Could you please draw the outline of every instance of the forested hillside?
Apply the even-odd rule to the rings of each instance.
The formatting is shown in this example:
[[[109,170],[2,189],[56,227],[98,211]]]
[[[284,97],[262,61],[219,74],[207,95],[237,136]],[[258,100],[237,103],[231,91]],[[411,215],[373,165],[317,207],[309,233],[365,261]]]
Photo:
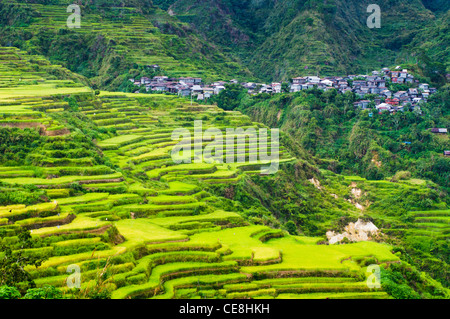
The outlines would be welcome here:
[[[187,0],[169,1],[106,1],[100,0],[80,1],[83,27],[79,29],[69,29],[64,25],[68,16],[65,8],[72,2],[67,0],[5,1],[0,2],[0,45],[11,45],[48,57],[52,62],[60,64],[91,79],[94,87],[124,90],[128,77],[162,74],[172,76],[198,76],[210,80],[238,78],[242,80],[285,80],[302,74],[341,75],[361,73],[389,65],[405,63],[425,63],[428,58],[435,63],[433,70],[441,82],[449,70],[449,15],[447,2],[387,0],[377,2],[381,9],[381,29],[369,29],[366,24],[369,14],[366,10],[371,1],[312,0],[258,1],[211,0],[196,2]],[[147,66],[155,64],[162,67],[157,71]]]
[[[434,134],[429,130],[434,127],[449,127],[450,95],[449,87],[447,86],[431,98],[429,102],[422,107],[423,114],[410,112],[391,114],[387,112],[379,113],[371,109],[365,110],[354,109],[353,103],[356,99],[353,93],[337,94],[335,90],[324,92],[315,89],[306,92],[280,94],[273,97],[263,94],[253,97],[247,96],[241,100],[237,109],[250,116],[253,120],[262,122],[271,127],[278,127],[287,133],[313,156],[323,160],[322,167],[330,169],[338,173],[355,174],[371,179],[384,179],[392,177],[397,171],[409,171],[413,177],[430,179],[449,190],[450,184],[450,159],[443,155],[444,150],[450,149],[450,143],[447,135]],[[374,115],[369,118],[369,112]]]
[[[93,87],[106,89],[123,90],[128,83],[128,79],[140,76],[152,76],[160,74],[175,76],[199,76],[206,80],[213,80],[217,78],[250,77],[250,71],[232,59],[223,55],[212,42],[199,38],[191,27],[152,5],[152,1],[81,1],[81,28],[68,29],[66,21],[70,14],[66,12],[67,7],[73,1],[65,0],[9,1],[3,0],[0,3],[0,45],[19,47],[31,53],[47,56],[54,64],[60,64],[73,71],[90,79]],[[151,65],[157,65],[159,69],[153,69]]]
[[[448,3],[436,1],[422,1],[384,0],[375,2],[381,8],[381,28],[369,29],[366,24],[369,14],[366,7],[374,1],[346,0],[297,0],[275,1],[269,0],[257,1],[211,0],[196,2],[185,0],[156,2],[163,8],[169,7],[180,20],[188,22],[208,39],[216,43],[232,56],[238,56],[255,75],[265,80],[286,80],[292,77],[305,74],[341,75],[362,73],[396,63],[417,62],[419,52],[424,49],[427,55],[446,66],[448,72],[449,60]]]

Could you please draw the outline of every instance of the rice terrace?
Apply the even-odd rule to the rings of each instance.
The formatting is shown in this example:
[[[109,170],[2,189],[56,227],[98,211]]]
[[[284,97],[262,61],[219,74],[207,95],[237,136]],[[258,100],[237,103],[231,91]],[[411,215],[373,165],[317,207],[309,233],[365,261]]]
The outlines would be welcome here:
[[[184,1],[111,1],[109,12],[104,1],[81,1],[81,28],[66,28],[68,1],[0,1],[0,30],[0,299],[422,299],[449,299],[449,241],[450,237],[449,160],[440,149],[449,149],[448,134],[419,136],[433,149],[416,157],[398,142],[412,136],[387,129],[390,114],[375,114],[380,128],[369,127],[367,110],[338,112],[334,103],[329,111],[328,124],[339,126],[333,138],[324,135],[326,128],[319,124],[323,100],[340,98],[319,91],[249,94],[232,84],[208,98],[206,87],[200,97],[142,88],[134,84],[140,76],[202,78],[210,83],[223,79],[254,79],[253,71],[239,65],[242,61],[196,34],[190,26],[190,14],[174,16],[165,5],[173,5],[176,13]],[[449,83],[438,88],[439,97],[429,103],[440,103],[439,120],[426,122],[449,126]],[[335,144],[334,153],[349,150],[330,159],[325,150],[313,151],[312,141]],[[303,128],[292,121],[303,123],[302,116],[315,115]],[[435,163],[429,174],[422,158]],[[399,162],[404,154],[412,163]],[[239,107],[227,107],[238,100]],[[343,116],[335,123],[331,116]]]

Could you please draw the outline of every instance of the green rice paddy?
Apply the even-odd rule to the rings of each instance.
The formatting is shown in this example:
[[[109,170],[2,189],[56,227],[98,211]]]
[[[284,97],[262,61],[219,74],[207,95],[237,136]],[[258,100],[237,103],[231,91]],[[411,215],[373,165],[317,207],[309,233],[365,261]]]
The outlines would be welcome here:
[[[39,170],[32,166],[0,167],[0,182],[9,187],[33,187],[46,193],[50,202],[34,205],[15,205],[0,207],[0,229],[13,239],[15,226],[29,227],[33,238],[51,239],[32,253],[45,254],[48,258],[40,267],[28,266],[38,286],[53,284],[69,292],[64,283],[67,266],[76,264],[82,267],[82,290],[93,284],[104,267],[109,269],[105,282],[113,298],[330,298],[387,298],[387,294],[378,290],[369,290],[365,284],[365,269],[358,261],[363,257],[373,257],[379,263],[399,261],[389,245],[373,242],[364,242],[342,245],[317,245],[322,238],[292,236],[282,230],[248,223],[238,208],[223,206],[207,189],[214,184],[232,185],[248,174],[260,174],[261,160],[249,165],[232,163],[173,163],[170,154],[172,147],[171,132],[180,126],[193,130],[193,120],[205,116],[179,98],[161,95],[140,95],[104,92],[96,96],[87,88],[69,82],[59,83],[45,72],[33,75],[43,80],[32,86],[0,88],[0,101],[7,117],[25,120],[29,113],[36,115],[36,123],[49,128],[56,125],[48,110],[52,109],[53,116],[63,112],[59,107],[52,108],[61,94],[70,95],[78,101],[78,110],[95,129],[104,132],[95,142],[96,152],[108,158],[108,164],[98,164],[92,156],[65,157],[50,147],[54,143],[70,142],[76,132],[69,130],[55,136],[44,136],[48,149],[40,153]],[[207,114],[221,114],[239,127],[260,126],[235,112],[224,112],[213,105],[205,107]],[[437,211],[435,215],[417,215],[416,221],[430,227],[435,224],[448,224],[448,215]],[[18,54],[23,57],[22,67],[26,70],[28,55],[10,48],[0,48],[0,62]],[[281,148],[280,163],[295,160],[286,149]],[[204,129],[215,126],[211,116],[203,122]],[[10,73],[11,81],[21,75]],[[200,155],[191,152],[192,161]],[[257,152],[258,146],[254,145],[251,152]],[[3,63],[0,74],[6,73]],[[116,133],[107,130],[113,125]]]

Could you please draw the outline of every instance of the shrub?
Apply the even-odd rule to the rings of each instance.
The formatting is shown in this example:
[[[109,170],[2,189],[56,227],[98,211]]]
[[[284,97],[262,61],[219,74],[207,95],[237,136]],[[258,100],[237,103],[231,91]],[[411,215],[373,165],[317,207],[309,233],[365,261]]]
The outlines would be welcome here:
[[[294,235],[298,235],[297,227],[293,221],[289,221],[285,224],[286,230],[290,233],[288,234]]]
[[[21,297],[21,295],[19,291],[16,287],[10,287],[5,285],[0,287],[0,299],[20,299]]]
[[[411,173],[408,171],[399,171],[392,177],[391,182],[397,182],[401,180],[407,180],[411,178]]]
[[[61,291],[58,289],[52,286],[46,286],[42,288],[36,288],[28,289],[23,299],[62,299],[63,296]]]

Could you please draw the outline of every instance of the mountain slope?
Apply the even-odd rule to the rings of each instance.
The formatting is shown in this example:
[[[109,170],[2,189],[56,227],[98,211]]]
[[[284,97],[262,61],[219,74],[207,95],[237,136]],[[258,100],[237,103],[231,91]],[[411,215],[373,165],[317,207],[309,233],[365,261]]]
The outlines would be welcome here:
[[[231,59],[226,57],[213,45],[199,38],[190,27],[152,5],[151,1],[117,1],[116,4],[98,0],[81,5],[81,28],[68,29],[65,23],[70,14],[66,12],[67,5],[73,2],[64,0],[54,1],[39,1],[15,2],[1,0],[0,11],[5,18],[0,21],[1,44],[19,47],[33,53],[47,56],[52,62],[61,64],[73,71],[88,77],[96,87],[115,89],[127,83],[129,77],[140,76],[152,76],[159,72],[172,76],[197,76],[208,79],[239,77],[249,77],[251,73]],[[158,64],[160,68],[157,72],[148,66]]]
[[[448,27],[448,10],[437,1],[380,1],[381,13],[381,29],[369,29],[366,24],[368,0],[363,1],[285,0],[281,1],[265,0],[258,1],[210,0],[193,2],[188,0],[168,1],[119,1],[111,3],[100,0],[90,1],[81,5],[82,25],[81,29],[69,29],[65,26],[68,15],[65,7],[71,2],[65,0],[20,2],[1,0],[0,5],[0,45],[11,45],[48,57],[54,63],[58,63],[90,79],[94,87],[125,90],[128,78],[163,74],[171,76],[199,76],[206,80],[238,78],[244,80],[286,80],[297,75],[318,73],[325,75],[364,73],[372,69],[399,64],[416,63],[422,51],[430,59],[443,65],[443,69],[449,68],[449,56],[445,48],[449,48]],[[162,69],[154,69],[147,66],[158,64]]]
[[[192,119],[202,119],[204,126],[224,128],[230,126],[259,127],[239,112],[223,112],[215,106],[190,105],[182,99],[161,95],[141,95],[104,92],[96,96],[90,89],[68,81],[56,80],[45,71],[40,73],[40,81],[26,85],[14,80],[19,76],[32,78],[31,65],[36,58],[13,48],[0,48],[1,74],[5,82],[0,90],[2,121],[7,127],[0,128],[1,144],[5,154],[0,167],[1,198],[0,215],[0,232],[15,254],[21,251],[20,240],[23,229],[30,230],[32,237],[23,253],[41,257],[45,261],[37,267],[29,265],[26,269],[38,287],[53,285],[65,291],[68,297],[77,295],[65,285],[67,264],[77,264],[82,271],[81,289],[107,293],[114,298],[146,297],[167,298],[184,295],[177,287],[197,287],[185,297],[207,297],[232,298],[241,295],[256,296],[261,295],[276,296],[284,291],[285,286],[275,279],[272,283],[273,271],[279,269],[312,277],[301,281],[293,293],[303,294],[315,291],[330,293],[337,291],[368,297],[388,297],[384,291],[371,291],[364,283],[364,257],[371,253],[381,261],[398,261],[398,257],[390,252],[390,246],[379,243],[357,243],[343,247],[314,244],[321,238],[293,237],[279,229],[273,229],[261,224],[277,220],[256,200],[247,208],[245,201],[219,195],[220,186],[236,185],[259,173],[260,162],[235,164],[203,163],[174,164],[169,151],[178,141],[171,139],[171,132],[179,126],[192,129]],[[246,285],[254,281],[256,287],[244,292],[234,289],[232,283]],[[296,161],[281,147],[281,162],[288,164]],[[265,277],[269,279],[270,290],[260,288],[258,280]],[[303,178],[311,174],[307,165],[296,169]],[[27,152],[17,152],[19,144],[28,146]],[[298,250],[305,250],[305,258],[295,258]],[[22,289],[26,289],[27,282],[12,282]],[[106,276],[98,275],[99,267],[108,270]],[[350,255],[360,260],[341,262]],[[329,279],[314,283],[317,276],[324,276]],[[313,194],[317,190],[311,185],[305,192]],[[295,276],[289,276],[290,283],[297,283]],[[257,224],[249,223],[247,213]],[[321,257],[309,253],[318,250]],[[6,258],[2,249],[0,260]],[[31,143],[28,136],[35,137]]]
[[[421,1],[381,1],[377,2],[381,9],[381,29],[369,29],[365,23],[370,13],[365,12],[371,1],[319,1],[233,1],[211,0],[192,3],[187,0],[177,0],[169,7],[178,18],[189,22],[209,39],[227,49],[230,54],[239,57],[250,69],[256,75],[266,80],[286,80],[297,75],[314,73],[318,72],[323,75],[359,73],[397,63],[404,63],[414,60],[415,47],[430,42],[437,46],[439,42],[433,37],[423,35],[436,24],[441,24],[433,12],[427,9]],[[430,52],[431,56],[448,65],[448,56],[435,52]],[[445,30],[435,30],[440,36],[445,36]],[[434,8],[439,5],[428,4]],[[415,40],[414,45],[407,46]]]

